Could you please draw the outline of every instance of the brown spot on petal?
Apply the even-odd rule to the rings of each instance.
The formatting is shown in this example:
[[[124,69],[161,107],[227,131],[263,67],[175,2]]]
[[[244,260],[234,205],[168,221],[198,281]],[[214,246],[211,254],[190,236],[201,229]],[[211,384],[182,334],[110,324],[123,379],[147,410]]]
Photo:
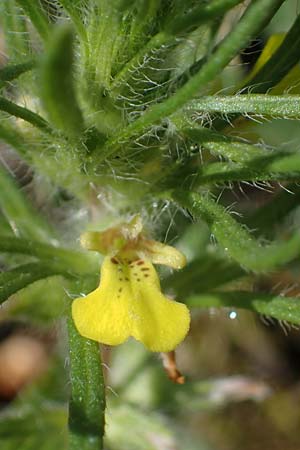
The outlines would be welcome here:
[[[141,268],[141,271],[148,271],[151,269],[147,267],[143,267],[145,268]]]
[[[118,264],[118,260],[117,259],[113,257],[112,259],[111,257],[111,262],[114,264]]]
[[[143,265],[145,262],[142,260],[141,260],[137,262],[137,265]]]

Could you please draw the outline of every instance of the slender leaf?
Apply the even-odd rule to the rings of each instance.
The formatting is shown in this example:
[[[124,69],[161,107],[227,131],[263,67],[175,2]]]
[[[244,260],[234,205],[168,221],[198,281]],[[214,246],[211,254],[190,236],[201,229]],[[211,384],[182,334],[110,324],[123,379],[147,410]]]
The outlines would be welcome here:
[[[207,196],[203,196],[194,192],[176,191],[171,195],[179,205],[187,209],[193,214],[195,218],[204,220],[209,226],[211,231],[225,252],[244,267],[257,272],[262,272],[267,271],[284,264],[298,257],[300,252],[300,233],[296,232],[285,242],[274,243],[267,245],[263,245],[258,241],[254,239],[244,226],[240,225],[224,207],[217,203]]]
[[[3,83],[7,82],[12,81],[14,80],[23,74],[31,70],[35,67],[35,62],[34,60],[30,60],[28,61],[23,63],[6,65],[4,68],[0,69],[0,86],[5,84]]]
[[[288,119],[300,119],[300,96],[294,95],[283,95],[277,96],[273,95],[243,94],[245,95],[225,96],[212,96],[202,97],[199,99],[191,101],[185,108],[185,111],[197,113],[201,116],[201,113],[215,113],[215,112],[223,114],[238,113],[245,115],[255,115],[271,117],[278,117]]]
[[[300,325],[300,299],[280,296],[275,296],[267,294],[242,291],[235,291],[233,292],[218,292],[210,294],[206,294],[194,295],[187,299],[186,303],[191,307],[205,308],[216,307],[216,308],[223,307],[248,309],[261,314],[269,316],[281,321],[286,321],[293,324]]]
[[[16,117],[24,120],[34,126],[50,134],[52,131],[47,121],[40,116],[34,112],[24,107],[18,105],[12,102],[1,96],[0,97],[0,110],[4,111]]]
[[[218,155],[238,163],[246,163],[263,156],[269,156],[270,152],[265,149],[262,145],[255,145],[248,143],[239,140],[216,132],[207,128],[201,127],[194,123],[189,126],[179,126],[180,133],[187,137],[199,145],[199,146],[210,150],[213,154]]]
[[[240,164],[224,163],[214,163],[205,165],[201,167],[199,176],[193,179],[193,186],[209,183],[222,183],[228,181],[266,181],[273,180],[277,181],[282,180],[291,180],[300,181],[300,154],[279,154],[274,153],[267,157],[254,159],[244,166]]]

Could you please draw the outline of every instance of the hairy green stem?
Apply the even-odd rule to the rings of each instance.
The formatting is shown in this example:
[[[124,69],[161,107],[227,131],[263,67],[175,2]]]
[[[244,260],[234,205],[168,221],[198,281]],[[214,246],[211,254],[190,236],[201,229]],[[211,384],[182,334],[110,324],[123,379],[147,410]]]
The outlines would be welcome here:
[[[26,62],[17,64],[11,64],[7,65],[1,69],[0,70],[0,86],[4,84],[6,82],[11,81],[17,78],[21,75],[29,71],[33,68],[34,68],[36,64],[35,60],[31,60]]]
[[[8,100],[1,96],[0,97],[0,110],[7,112],[9,114],[22,119],[45,132],[50,133],[54,133],[47,121],[37,114],[30,110],[24,107],[18,105]]]
[[[68,318],[68,324],[70,367],[71,395],[69,406],[69,450],[103,450],[103,440],[105,419],[104,415],[106,403],[105,394],[105,389],[98,343],[84,338],[78,334],[71,317]]]
[[[181,206],[188,209],[196,218],[204,220],[208,225],[211,231],[216,238],[219,244],[227,254],[244,267],[255,272],[264,272],[269,271],[298,257],[300,250],[300,234],[297,230],[288,240],[267,245],[263,245],[252,237],[245,227],[238,223],[226,209],[222,205],[218,204],[208,196],[201,195],[195,192],[179,191],[174,191],[170,196]]]
[[[199,113],[199,117],[203,113],[219,113],[224,114],[237,113],[247,115],[256,115],[289,119],[300,119],[300,96],[294,95],[280,95],[280,96],[252,94],[243,94],[245,95],[225,96],[209,96],[194,100],[193,100],[183,109],[189,113]]]
[[[213,183],[241,181],[265,181],[278,180],[300,181],[300,155],[296,153],[294,154],[289,154],[275,153],[275,152],[266,157],[254,158],[245,164],[222,163],[218,162],[204,165],[199,170],[199,174],[193,178],[193,185],[194,189],[198,185]]]

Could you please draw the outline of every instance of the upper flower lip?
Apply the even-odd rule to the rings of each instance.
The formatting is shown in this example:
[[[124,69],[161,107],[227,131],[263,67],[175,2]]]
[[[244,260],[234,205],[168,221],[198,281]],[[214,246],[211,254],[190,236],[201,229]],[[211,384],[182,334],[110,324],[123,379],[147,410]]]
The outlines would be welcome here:
[[[143,228],[140,216],[136,215],[129,223],[123,223],[118,226],[110,228],[101,232],[94,231],[84,233],[81,237],[81,245],[86,249],[99,252],[105,255],[118,256],[121,258],[128,258],[133,260],[143,258],[150,260],[155,264],[162,264],[177,269],[183,268],[186,264],[186,258],[179,250],[166,244],[147,238],[143,232]]]

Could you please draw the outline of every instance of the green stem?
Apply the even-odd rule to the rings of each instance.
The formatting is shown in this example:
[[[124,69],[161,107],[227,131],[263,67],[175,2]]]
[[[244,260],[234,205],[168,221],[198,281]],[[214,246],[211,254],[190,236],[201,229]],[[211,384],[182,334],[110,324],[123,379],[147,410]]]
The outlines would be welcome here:
[[[47,121],[37,114],[30,110],[24,107],[22,107],[8,100],[1,96],[0,97],[0,110],[4,111],[16,117],[24,120],[34,126],[48,133],[53,133]]]
[[[162,103],[157,104],[150,108],[145,113],[113,139],[109,141],[99,156],[97,156],[96,163],[101,163],[108,157],[120,149],[124,143],[134,136],[142,132],[146,128],[160,120],[174,113],[193,97],[201,92],[201,89],[215,78],[234,57],[239,51],[245,47],[248,43],[270,20],[281,5],[284,0],[261,0],[250,4],[243,16],[239,22],[202,67],[198,73],[194,75],[191,79],[172,96]]]
[[[11,64],[4,67],[4,68],[0,69],[0,86],[6,82],[11,81],[17,78],[21,75],[29,71],[33,68],[34,68],[36,63],[35,60],[31,60],[26,62],[17,64]]]
[[[246,95],[224,96],[209,96],[194,100],[193,100],[183,109],[190,113],[199,113],[200,116],[202,112],[209,113],[219,113],[223,114],[238,113],[246,115],[250,114],[283,118],[288,119],[299,119],[300,115],[300,96],[294,95],[280,95],[280,96],[252,94]]]
[[[200,185],[211,183],[218,183],[240,181],[277,181],[281,180],[298,181],[300,180],[300,158],[299,154],[289,154],[271,153],[268,157],[256,158],[244,165],[229,163],[220,163],[218,162],[204,165],[200,168],[199,173],[200,174],[193,179],[193,187]]]
[[[193,123],[189,123],[189,126],[179,124],[179,131],[186,137],[197,143],[198,145],[207,149],[214,155],[219,155],[228,160],[243,164],[247,163],[255,159],[262,157],[270,156],[270,151],[268,151],[261,145],[254,145],[231,137],[200,126],[195,122]]]
[[[104,415],[106,403],[105,396],[105,387],[104,383],[100,357],[99,346],[96,342],[88,340],[79,335],[74,325],[72,318],[69,316],[68,323],[70,366],[71,396],[69,406],[69,450],[103,450],[104,421]]]
[[[171,195],[176,202],[181,206],[188,209],[196,218],[204,220],[208,225],[212,233],[216,238],[219,245],[223,248],[227,255],[231,257],[242,266],[255,272],[266,272],[283,265],[299,256],[300,248],[300,232],[295,232],[287,241],[275,242],[268,245],[263,245],[252,237],[245,227],[238,223],[226,209],[222,205],[218,204],[208,196],[204,196],[195,192],[179,191],[174,191]]]

